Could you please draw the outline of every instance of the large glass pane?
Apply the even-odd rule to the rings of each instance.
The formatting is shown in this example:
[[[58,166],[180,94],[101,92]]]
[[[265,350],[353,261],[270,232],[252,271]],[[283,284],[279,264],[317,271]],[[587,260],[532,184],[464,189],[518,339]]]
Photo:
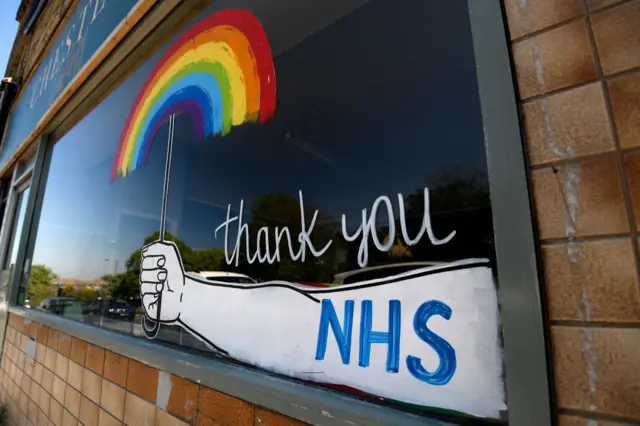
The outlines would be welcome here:
[[[18,254],[19,245],[26,213],[27,203],[30,191],[30,187],[28,187],[17,194],[14,215],[11,222],[10,234],[8,242],[7,249],[0,278],[0,286],[3,290],[3,293],[6,295],[13,279],[15,272],[16,263]]]
[[[215,355],[300,380],[427,415],[447,417],[461,423],[498,422],[505,411],[497,295],[494,277],[494,243],[484,141],[467,1],[385,0],[299,3],[289,0],[273,3],[234,2],[235,11],[213,3],[55,145],[40,221],[28,294],[56,293],[42,300],[38,308],[100,326]]]

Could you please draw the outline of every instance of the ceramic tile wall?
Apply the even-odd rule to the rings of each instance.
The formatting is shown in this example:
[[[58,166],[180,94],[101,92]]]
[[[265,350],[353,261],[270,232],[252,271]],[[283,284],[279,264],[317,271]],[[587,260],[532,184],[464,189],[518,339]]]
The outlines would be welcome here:
[[[10,313],[1,360],[0,381],[0,401],[8,410],[9,425],[15,426],[145,426],[222,425],[245,426],[301,426],[303,423],[213,390],[65,334]]]
[[[518,85],[522,122],[529,163],[551,331],[556,399],[560,426],[622,425],[640,421],[640,314],[638,229],[640,225],[640,46],[640,0],[504,0]]]

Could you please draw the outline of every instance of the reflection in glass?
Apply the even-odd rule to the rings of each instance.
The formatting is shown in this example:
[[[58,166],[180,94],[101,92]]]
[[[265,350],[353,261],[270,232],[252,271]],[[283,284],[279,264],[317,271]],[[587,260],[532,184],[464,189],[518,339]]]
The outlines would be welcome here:
[[[279,279],[321,289],[404,274],[417,269],[467,258],[494,258],[491,208],[474,59],[465,1],[438,2],[409,0],[356,2],[349,0],[340,5],[330,5],[305,25],[290,27],[283,22],[298,19],[287,1],[255,11],[271,39],[278,84],[276,116],[266,124],[250,124],[235,128],[228,136],[199,139],[188,116],[176,116],[167,216],[167,239],[177,243],[187,275],[246,286]],[[30,306],[121,332],[142,336],[140,289],[141,248],[159,238],[163,180],[169,128],[166,124],[157,130],[145,164],[123,179],[110,180],[121,130],[138,91],[162,53],[162,49],[56,144],[51,163],[28,285]],[[169,343],[207,351],[207,347],[177,326],[162,326],[158,338]],[[323,255],[315,256],[307,246],[305,262],[295,258],[300,248],[299,234],[309,231],[309,243]],[[387,196],[392,207],[371,215],[377,198]],[[200,15],[199,19],[215,11],[214,4]]]
[[[19,244],[22,233],[22,230],[26,213],[27,203],[30,191],[30,187],[28,187],[17,194],[14,216],[11,222],[11,229],[6,257],[4,261],[0,279],[2,287],[10,286],[15,272],[15,266],[18,254]]]

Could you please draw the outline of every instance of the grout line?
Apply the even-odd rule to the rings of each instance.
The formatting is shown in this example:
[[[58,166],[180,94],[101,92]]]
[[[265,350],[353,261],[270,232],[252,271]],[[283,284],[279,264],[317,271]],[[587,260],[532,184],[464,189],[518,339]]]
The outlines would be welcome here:
[[[545,27],[534,31],[522,36],[510,40],[511,44],[514,44],[526,41],[536,37],[544,33],[552,31],[564,26],[571,24],[581,19],[585,15],[586,11],[582,11],[584,12],[574,17],[568,19]]]
[[[566,20],[545,27],[516,38],[509,40],[512,45],[535,37],[547,32],[557,29],[561,27],[575,22],[581,19],[604,12],[634,0],[623,0],[619,2],[596,10],[591,10],[586,3],[584,3],[583,10],[581,14]]]
[[[197,391],[195,415],[193,419],[191,419],[192,424],[196,425],[200,423],[198,423],[200,411],[200,396],[201,388],[202,386],[198,383],[197,382],[197,387],[198,391]]]
[[[98,415],[98,422],[100,417],[100,412],[103,411],[115,421],[116,423],[123,424],[123,422],[118,419],[112,414],[107,410],[101,406],[98,406],[99,410]],[[123,416],[124,418],[124,413]]]
[[[560,167],[567,165],[597,160],[616,155],[615,145],[611,150],[606,152],[593,154],[588,154],[564,159],[559,159],[530,166],[531,170],[537,170],[549,168]],[[640,145],[628,148],[619,148],[619,151],[624,155],[640,153]],[[616,124],[612,122],[612,126]]]
[[[608,81],[632,75],[637,73],[640,72],[640,66],[636,67],[634,67],[620,71],[612,73],[607,75],[603,75],[603,80]]]
[[[545,99],[552,96],[557,95],[592,84],[602,81],[608,81],[634,74],[640,71],[640,67],[635,67],[607,75],[603,74],[592,79],[576,84],[547,91],[543,93],[532,96],[525,99],[520,99],[520,104],[524,106],[524,105]]]
[[[634,421],[633,419],[629,419],[622,417],[612,416],[607,414],[603,414],[596,412],[581,411],[574,409],[562,408],[558,407],[558,414],[570,415],[581,418],[589,420],[599,420],[618,423],[620,422],[621,426],[627,426],[640,425],[640,422]]]
[[[581,156],[575,156],[570,158],[562,159],[557,160],[540,164],[530,166],[532,171],[547,169],[552,169],[556,167],[560,167],[570,165],[595,161],[612,157],[615,155],[615,151],[613,150],[603,153]]]
[[[196,413],[194,421],[195,426],[200,424],[201,408],[201,390],[202,386],[199,382],[198,384],[198,388],[197,405]]]
[[[620,151],[624,153],[625,154],[634,154],[640,152],[640,147],[638,146],[633,146],[635,147],[625,148],[620,148]]]
[[[587,12],[589,16],[590,16],[603,12],[607,11],[616,7],[635,0],[622,0],[618,2],[592,11],[587,8]]]
[[[256,404],[252,404],[252,422],[254,425],[259,422],[257,420],[256,408],[257,408]]]
[[[127,381],[125,377],[125,382],[124,397],[122,413],[122,419],[121,423],[124,425],[125,424],[124,421],[126,415],[127,399],[127,395],[129,392],[127,388],[126,387],[126,383]],[[127,362],[127,378],[128,376],[129,362],[128,364]],[[155,423],[155,418],[154,421]]]
[[[585,81],[579,83],[561,87],[556,89],[548,90],[536,95],[525,98],[520,101],[521,105],[523,106],[543,100],[547,99],[550,97],[564,93],[572,90],[581,88],[598,82],[597,78],[592,78]]]
[[[588,321],[572,320],[551,320],[551,326],[558,326],[578,328],[596,328],[619,329],[635,329],[640,330],[640,322],[631,323],[621,322]]]

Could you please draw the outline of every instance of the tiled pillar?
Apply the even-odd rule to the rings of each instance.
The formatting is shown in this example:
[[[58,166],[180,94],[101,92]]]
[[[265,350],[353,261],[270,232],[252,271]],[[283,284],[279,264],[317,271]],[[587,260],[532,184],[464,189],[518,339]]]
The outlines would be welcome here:
[[[541,250],[551,332],[557,408],[560,426],[610,426],[640,421],[640,311],[638,229],[640,222],[640,41],[640,0],[505,0],[516,72]]]

